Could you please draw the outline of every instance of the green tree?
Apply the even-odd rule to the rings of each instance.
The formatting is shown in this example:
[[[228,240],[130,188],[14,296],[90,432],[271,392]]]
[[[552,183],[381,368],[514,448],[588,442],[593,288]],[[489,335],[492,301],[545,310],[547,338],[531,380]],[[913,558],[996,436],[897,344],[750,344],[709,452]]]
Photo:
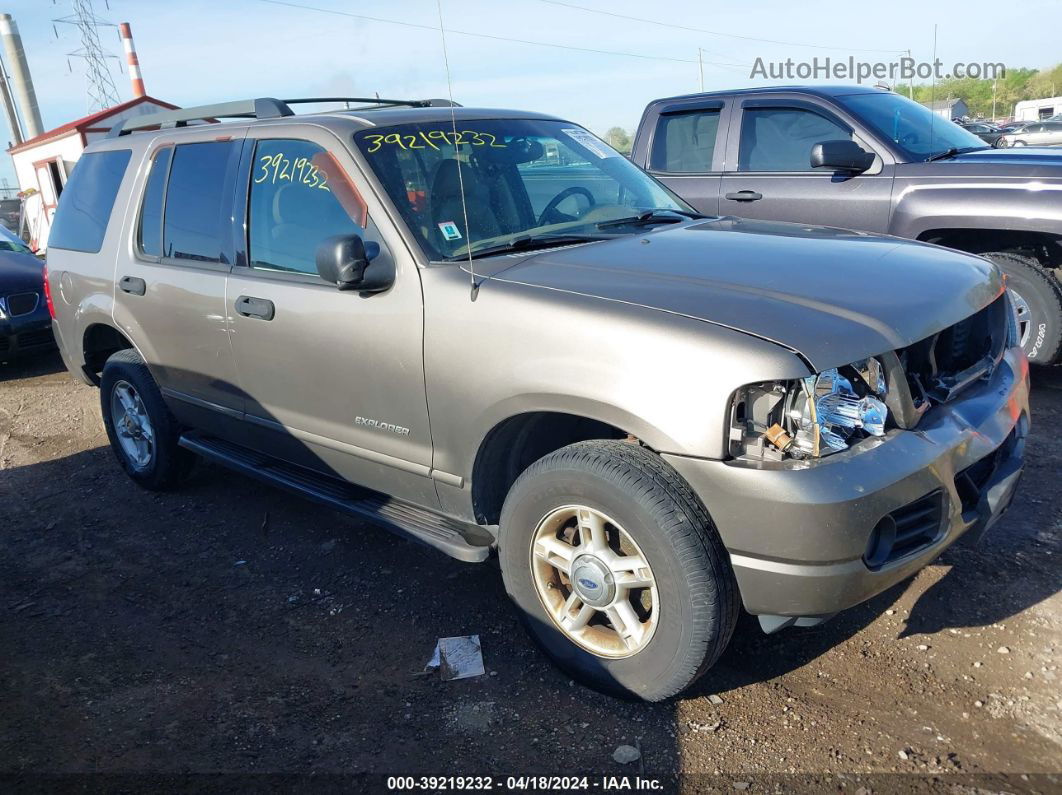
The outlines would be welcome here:
[[[623,128],[618,126],[614,126],[607,131],[605,135],[606,142],[618,151],[624,154],[629,154],[631,149],[632,142],[630,134]]]
[[[1062,63],[1048,69],[1042,70],[1023,68],[1008,70],[1005,77],[999,80],[966,78],[942,80],[934,84],[923,84],[914,86],[914,100],[925,103],[953,98],[965,100],[971,116],[988,117],[993,116],[993,83],[995,83],[995,117],[1007,117],[1013,114],[1015,104],[1021,100],[1044,98],[1062,94]],[[898,84],[895,88],[900,93],[907,94],[907,87]]]

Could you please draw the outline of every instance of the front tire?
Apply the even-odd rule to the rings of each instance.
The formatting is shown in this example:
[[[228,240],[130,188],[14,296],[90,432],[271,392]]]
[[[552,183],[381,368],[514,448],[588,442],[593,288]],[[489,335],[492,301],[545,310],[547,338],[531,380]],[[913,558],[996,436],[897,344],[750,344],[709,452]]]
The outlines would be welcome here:
[[[110,355],[104,367],[100,384],[101,409],[105,427],[113,451],[126,474],[138,484],[150,490],[168,490],[175,486],[187,476],[194,461],[194,455],[178,445],[181,428],[165,404],[160,391],[145,363],[133,349],[125,349]]]
[[[1056,363],[1062,354],[1062,285],[1032,258],[1009,252],[990,252],[982,255],[995,263],[1007,277],[1007,285],[1017,309],[1021,345],[1031,363],[1046,365]]]
[[[614,695],[657,701],[679,694],[717,660],[732,636],[739,609],[737,585],[726,552],[707,512],[685,481],[658,456],[634,444],[617,441],[591,441],[570,445],[539,460],[518,478],[506,498],[501,517],[500,558],[505,585],[523,623],[536,642],[566,672],[589,687]]]

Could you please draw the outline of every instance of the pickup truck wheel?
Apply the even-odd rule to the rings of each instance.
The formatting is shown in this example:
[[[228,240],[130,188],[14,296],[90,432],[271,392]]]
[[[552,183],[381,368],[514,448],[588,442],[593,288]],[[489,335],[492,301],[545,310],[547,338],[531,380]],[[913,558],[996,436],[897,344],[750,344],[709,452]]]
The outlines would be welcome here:
[[[1056,363],[1062,351],[1062,286],[1032,258],[1008,252],[990,252],[982,255],[997,264],[1007,277],[1007,284],[1017,311],[1020,343],[1031,363],[1044,364]]]
[[[112,448],[121,466],[131,478],[140,485],[151,490],[165,490],[173,487],[189,473],[194,457],[192,453],[178,446],[179,426],[162,399],[161,392],[144,362],[134,350],[125,349],[109,357],[104,367],[100,384],[101,407],[105,428]]]
[[[678,694],[714,663],[729,641],[737,619],[740,599],[728,556],[704,506],[681,477],[655,454],[634,444],[617,441],[591,441],[570,445],[539,460],[518,478],[506,498],[501,517],[500,558],[505,586],[531,636],[562,669],[588,686],[615,695],[657,701]]]

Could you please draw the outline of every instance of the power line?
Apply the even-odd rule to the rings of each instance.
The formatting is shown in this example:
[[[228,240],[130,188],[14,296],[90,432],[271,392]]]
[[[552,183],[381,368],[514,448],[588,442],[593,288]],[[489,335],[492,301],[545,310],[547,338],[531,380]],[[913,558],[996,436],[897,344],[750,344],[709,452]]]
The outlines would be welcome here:
[[[67,55],[85,60],[88,86],[89,111],[106,109],[119,103],[118,93],[107,63],[107,59],[116,57],[104,50],[99,40],[98,27],[117,27],[96,15],[92,5],[92,0],[73,0],[74,13],[61,18],[53,19],[53,23],[70,24],[78,28],[81,38],[82,47]],[[54,31],[58,39],[58,30]]]
[[[905,50],[875,49],[866,49],[809,44],[805,43],[775,40],[722,32],[639,17],[598,9],[590,8],[559,0],[538,0],[543,3],[611,17],[669,28],[729,38],[788,46],[804,47],[824,50],[858,52],[884,52],[888,53],[905,52]]]
[[[509,37],[447,28],[446,32],[450,34],[506,42],[606,55],[689,64],[699,64],[698,59],[686,59],[621,51],[605,50]],[[441,29],[437,26],[360,14],[333,9],[310,6],[284,0],[256,0],[260,2],[303,10],[330,14],[368,21],[436,32]],[[704,61],[705,64],[729,68],[745,69],[748,64],[740,64]]]

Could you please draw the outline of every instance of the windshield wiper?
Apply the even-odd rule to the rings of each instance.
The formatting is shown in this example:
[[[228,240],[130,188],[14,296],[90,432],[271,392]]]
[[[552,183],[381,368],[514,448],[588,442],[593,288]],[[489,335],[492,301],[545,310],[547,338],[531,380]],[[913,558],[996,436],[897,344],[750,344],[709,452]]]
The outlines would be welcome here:
[[[637,215],[599,222],[595,225],[599,229],[605,229],[622,226],[633,225],[647,225],[661,223],[679,223],[685,218],[698,219],[708,217],[701,214],[687,211],[672,209],[654,209],[642,212]]]
[[[449,257],[447,261],[462,261],[470,258],[475,259],[515,251],[522,251],[549,248],[557,246],[570,245],[601,240],[601,237],[565,235],[521,235],[505,243],[486,247],[461,255]]]
[[[973,146],[960,148],[952,147],[938,153],[932,155],[926,158],[925,162],[931,162],[944,159],[948,159],[962,153],[982,150],[980,149],[991,148],[986,145],[981,147]]]

